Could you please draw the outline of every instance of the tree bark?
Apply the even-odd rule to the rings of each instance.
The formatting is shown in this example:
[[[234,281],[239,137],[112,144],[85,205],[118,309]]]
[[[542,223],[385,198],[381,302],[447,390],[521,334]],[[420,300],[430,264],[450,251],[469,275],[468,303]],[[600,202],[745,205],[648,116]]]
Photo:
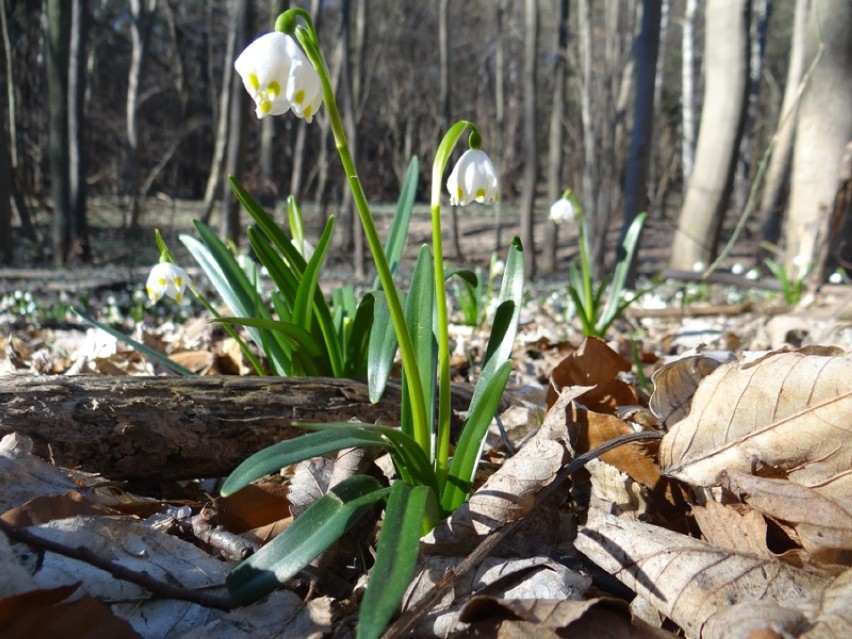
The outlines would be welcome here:
[[[565,91],[567,56],[569,4],[567,0],[558,0],[555,61],[553,67],[553,86],[551,114],[549,128],[547,176],[547,192],[548,204],[555,202],[561,195],[566,186],[563,175],[564,156],[563,147],[564,141]],[[542,273],[549,274],[555,270],[558,241],[558,225],[549,219],[545,222],[546,229],[542,253],[541,269]]]
[[[759,217],[763,220],[762,236],[764,240],[776,245],[780,237],[784,205],[788,191],[788,186],[795,132],[796,115],[800,85],[804,71],[805,41],[810,0],[796,0],[793,29],[785,88],[776,133],[776,143],[766,174],[761,200]]]
[[[65,264],[68,248],[66,231],[70,218],[70,199],[68,129],[68,56],[71,21],[70,4],[64,0],[48,0],[47,7],[46,62],[48,86],[49,116],[49,153],[51,196],[53,207],[53,263],[58,267]]]
[[[497,169],[498,175],[502,175],[502,171],[506,164],[505,160],[507,152],[505,141],[506,136],[505,131],[505,23],[506,4],[508,0],[498,0],[495,4],[495,78],[494,83],[495,115],[495,146],[500,152]],[[495,238],[494,251],[501,251],[502,218],[503,198],[502,195],[495,205]]]
[[[624,217],[620,241],[623,243],[629,227],[639,213],[648,207],[648,181],[651,150],[653,143],[654,105],[658,51],[659,47],[662,13],[661,0],[644,0],[643,6],[641,31],[636,43],[636,85],[634,109],[634,118],[629,159],[626,171],[624,190]],[[635,273],[631,263],[629,287],[633,288]]]
[[[11,196],[11,179],[10,162],[6,144],[4,127],[0,126],[0,263],[9,264],[13,263],[12,219]]]
[[[85,62],[86,57],[89,16],[88,0],[70,0],[71,9],[71,25],[68,58],[68,139],[69,169],[69,218],[66,228],[67,236],[65,240],[69,247],[67,255],[70,260],[91,261],[91,250],[89,242],[86,209],[87,192],[86,187],[85,128],[85,99],[87,75]]]
[[[695,149],[695,84],[694,80],[695,72],[694,54],[695,46],[695,21],[697,10],[698,0],[686,0],[682,31],[681,103],[681,121],[682,133],[681,158],[683,187],[685,193],[693,170]]]
[[[444,135],[451,125],[451,112],[450,71],[450,44],[449,0],[440,0],[438,6],[438,42],[439,64],[439,123],[440,135]],[[457,207],[450,206],[449,211],[449,249],[446,257],[461,258],[461,253]]]
[[[798,114],[786,232],[785,266],[788,273],[799,279],[807,267],[813,265],[813,281],[822,281],[830,244],[845,239],[829,235],[829,229],[843,227],[843,217],[849,214],[847,205],[835,206],[835,201],[847,179],[844,155],[852,138],[852,35],[848,26],[852,23],[852,5],[846,0],[823,0],[812,5],[808,24],[806,60],[812,60],[820,47],[824,46],[823,55],[813,72],[803,94]]]
[[[524,249],[526,277],[533,279],[536,275],[536,253],[534,243],[534,226],[535,198],[538,173],[537,160],[536,121],[536,91],[538,28],[538,11],[537,0],[526,0],[525,5],[524,43],[523,120],[524,156],[523,183],[520,208],[520,236]]]
[[[720,231],[729,200],[746,103],[749,60],[749,0],[708,0],[706,6],[705,67],[705,95],[697,146],[695,164],[675,235],[671,261],[671,267],[688,270],[697,262],[710,263],[715,255]]]
[[[378,404],[371,404],[366,383],[353,380],[320,378],[196,377],[39,377],[0,377],[0,436],[16,431],[34,439],[34,452],[64,467],[75,467],[118,479],[141,478],[165,480],[225,476],[245,458],[266,446],[306,434],[293,423],[324,423],[349,420],[398,425],[400,394],[399,384],[391,384]],[[454,389],[455,408],[465,410],[471,396],[469,388]]]

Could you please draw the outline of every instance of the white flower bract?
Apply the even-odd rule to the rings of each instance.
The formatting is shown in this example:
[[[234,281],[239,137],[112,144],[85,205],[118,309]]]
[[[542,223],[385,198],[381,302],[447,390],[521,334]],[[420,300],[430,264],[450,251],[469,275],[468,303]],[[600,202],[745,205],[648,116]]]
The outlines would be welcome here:
[[[164,296],[170,297],[180,303],[184,303],[187,299],[183,296],[187,286],[191,286],[191,280],[185,270],[173,263],[161,262],[154,266],[148,278],[146,285],[148,296],[152,303],[156,303]]]
[[[573,202],[568,198],[562,197],[551,205],[549,213],[549,219],[557,224],[568,223],[573,222],[577,216]]]
[[[255,102],[257,118],[261,119],[268,115],[281,115],[292,109],[297,116],[310,122],[322,102],[321,86],[318,75],[294,39],[290,36],[280,32],[271,32],[256,39],[243,51],[234,63],[234,68],[241,77],[246,90]]]
[[[499,197],[499,183],[496,171],[489,157],[484,151],[476,149],[470,149],[464,152],[450,174],[447,183],[451,205],[459,205],[464,206],[474,201],[481,203],[496,201]]]

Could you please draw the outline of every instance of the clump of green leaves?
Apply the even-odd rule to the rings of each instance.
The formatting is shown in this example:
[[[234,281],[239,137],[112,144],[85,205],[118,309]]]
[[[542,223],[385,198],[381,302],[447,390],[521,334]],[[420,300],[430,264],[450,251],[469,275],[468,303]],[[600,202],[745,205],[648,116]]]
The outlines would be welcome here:
[[[626,286],[629,271],[647,215],[645,212],[638,214],[629,227],[622,246],[619,250],[615,267],[612,273],[603,277],[600,282],[595,283],[590,261],[589,234],[588,223],[583,213],[581,204],[572,190],[567,189],[562,198],[551,207],[551,219],[558,223],[578,221],[579,227],[579,250],[580,264],[572,263],[569,267],[569,280],[568,293],[575,307],[584,335],[603,337],[617,318],[634,302],[651,289],[630,292]]]
[[[763,261],[767,267],[780,284],[785,303],[789,306],[794,306],[800,301],[804,287],[804,283],[814,266],[813,262],[809,262],[801,267],[794,263],[793,272],[789,274],[781,262],[768,258]]]
[[[502,274],[505,269],[505,264],[498,258],[496,253],[492,253],[486,278],[480,267],[476,267],[473,271],[457,272],[458,277],[453,281],[455,297],[459,305],[463,324],[467,326],[478,327],[484,323],[493,294],[494,284],[497,276]]]

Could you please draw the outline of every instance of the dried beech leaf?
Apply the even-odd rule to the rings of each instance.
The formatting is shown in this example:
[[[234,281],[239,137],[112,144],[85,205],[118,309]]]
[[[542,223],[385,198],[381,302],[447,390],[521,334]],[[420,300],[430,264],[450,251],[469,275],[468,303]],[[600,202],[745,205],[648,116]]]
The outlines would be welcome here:
[[[606,571],[612,574],[685,630],[687,637],[699,637],[706,621],[719,612],[737,603],[763,601],[813,614],[808,602],[817,601],[832,579],[820,573],[802,570],[776,560],[719,548],[702,541],[655,526],[616,517],[599,511],[591,511],[586,527],[581,529],[575,543],[577,549]]]
[[[702,639],[751,639],[798,636],[808,625],[807,619],[801,610],[783,607],[771,602],[750,602],[738,604],[720,611],[709,619],[702,630]]]
[[[565,358],[552,371],[547,394],[546,405],[549,409],[554,403],[560,390],[576,386],[595,387],[581,396],[581,403],[591,411],[613,414],[619,406],[633,405],[638,403],[638,397],[632,386],[618,379],[619,373],[630,371],[632,366],[630,362],[611,349],[604,341],[598,338],[588,337],[575,352]]]
[[[290,516],[289,502],[281,497],[273,494],[254,484],[250,484],[241,490],[219,500],[219,521],[229,532],[240,533],[267,525]]]
[[[758,477],[735,471],[726,471],[719,477],[722,487],[740,496],[743,502],[767,516],[785,523],[793,528],[803,548],[818,560],[836,564],[849,562],[852,558],[852,496],[832,499],[821,494],[817,491],[785,480]],[[838,551],[846,551],[838,556]]]
[[[643,495],[642,487],[628,475],[615,467],[600,460],[592,460],[585,467],[591,477],[591,493],[589,504],[590,508],[599,508],[622,517],[628,517],[632,519],[647,517],[649,506]]]
[[[701,354],[682,357],[661,367],[652,376],[654,390],[649,403],[650,410],[669,427],[687,416],[692,398],[701,380],[709,375],[725,361],[730,361],[732,356],[710,353]]]
[[[813,626],[806,633],[802,635],[801,639],[832,639],[842,637],[852,637],[852,585],[852,567],[836,578],[823,593],[817,616]]]
[[[694,506],[691,511],[706,541],[716,546],[740,552],[752,553],[760,556],[769,557],[773,556],[766,545],[767,524],[764,518],[758,513],[753,510],[740,506],[723,504],[709,500],[705,506]]]
[[[10,509],[0,516],[6,522],[19,527],[27,527],[59,519],[76,516],[117,515],[118,511],[92,503],[76,490],[71,490],[64,494],[37,497],[16,508]]]
[[[689,415],[673,426],[661,442],[660,463],[666,475],[700,486],[715,485],[720,472],[731,469],[749,473],[753,467],[765,475],[784,476],[797,483],[813,488],[825,495],[842,497],[852,494],[852,395],[852,357],[825,356],[788,352],[768,354],[752,363],[734,362],[723,365],[702,381],[694,396]]]

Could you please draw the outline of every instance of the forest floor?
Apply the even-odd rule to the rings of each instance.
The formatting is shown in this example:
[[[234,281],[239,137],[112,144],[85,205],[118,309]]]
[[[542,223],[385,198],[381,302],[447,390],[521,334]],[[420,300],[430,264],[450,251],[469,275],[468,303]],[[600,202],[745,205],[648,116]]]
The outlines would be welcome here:
[[[744,637],[764,627],[782,636],[852,636],[852,436],[852,286],[828,284],[788,309],[773,282],[732,276],[721,284],[665,280],[617,320],[606,341],[585,340],[567,302],[567,266],[576,254],[575,234],[566,228],[560,240],[557,272],[528,283],[513,359],[515,366],[501,411],[505,437],[493,426],[483,455],[481,486],[469,505],[422,541],[423,557],[400,618],[420,636],[522,633],[534,627],[547,636],[587,636],[604,628],[614,636]],[[332,463],[303,465],[231,501],[214,500],[216,477],[169,479],[168,465],[191,449],[216,456],[218,427],[184,434],[172,458],[150,461],[150,475],[116,482],[115,464],[80,451],[97,445],[52,427],[93,428],[104,412],[117,415],[106,432],[112,458],[139,453],[131,442],[138,403],[120,404],[120,395],[149,392],[121,380],[166,372],[66,310],[77,306],[207,377],[251,372],[238,350],[199,305],[147,307],[143,289],[148,270],[158,259],[152,228],[157,226],[183,266],[192,265],[177,236],[190,230],[197,203],[150,201],[138,233],[117,230],[116,207],[102,202],[91,214],[95,266],[52,271],[25,241],[18,242],[20,261],[0,273],[0,436],[11,432],[0,445],[0,527],[0,572],[16,576],[0,588],[0,635],[32,636],[53,622],[122,636],[165,637],[350,636],[363,586],[361,560],[371,552],[372,531],[362,528],[362,543],[341,547],[334,566],[327,561],[261,602],[228,613],[220,610],[225,575],[238,561],[210,537],[213,529],[257,547],[284,528],[304,506],[305,495],[327,481]],[[496,244],[494,214],[468,207],[459,211],[461,259],[447,256],[451,264],[486,269]],[[452,328],[454,376],[460,388],[474,381],[488,328],[456,325]],[[642,287],[663,271],[672,240],[672,223],[651,219],[638,254]],[[629,444],[590,463],[569,481],[560,472],[571,459],[618,436],[640,430],[659,431],[662,442]],[[344,252],[332,251],[321,281],[326,292],[338,284],[369,285],[373,274],[358,280]],[[430,239],[428,211],[422,206],[412,221],[408,255]],[[480,552],[471,572],[455,574],[450,592],[437,583],[444,570]],[[212,594],[213,600],[190,601],[161,587],[165,582]],[[150,436],[170,416],[156,412],[161,395],[151,395],[146,427]],[[504,257],[518,220],[507,211],[497,256]],[[746,240],[736,246],[724,270],[754,254],[754,244]],[[183,409],[201,412],[201,399],[187,389]],[[380,231],[390,223],[391,206],[376,208]],[[126,573],[145,573],[157,583],[131,583]],[[74,379],[104,377],[83,393]],[[315,212],[305,206],[310,237],[316,237]],[[501,537],[501,546],[482,551],[483,539]],[[70,558],[62,549],[89,549]],[[430,592],[440,596],[418,609]]]

